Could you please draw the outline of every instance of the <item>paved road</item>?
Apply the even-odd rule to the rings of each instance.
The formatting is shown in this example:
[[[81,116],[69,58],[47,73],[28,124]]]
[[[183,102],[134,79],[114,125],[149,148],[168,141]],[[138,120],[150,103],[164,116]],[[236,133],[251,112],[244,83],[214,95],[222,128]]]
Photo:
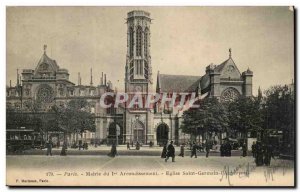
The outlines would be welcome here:
[[[119,156],[125,156],[123,155],[130,156],[160,156],[162,151],[162,147],[141,147],[140,151],[135,149],[136,148],[131,148],[131,150],[127,150],[126,146],[122,145],[123,146],[118,146],[117,149]],[[68,148],[67,155],[107,155],[110,151],[110,147],[108,146],[102,146],[95,148],[96,147],[91,147],[90,146],[88,150],[82,150]],[[46,155],[46,149],[40,150],[42,149],[34,149],[30,150],[26,150],[26,151],[15,154],[8,154],[11,155]],[[58,148],[53,148],[52,153],[54,156],[60,155],[61,148],[57,149]],[[238,150],[232,150],[232,156],[240,156],[242,152]],[[212,150],[210,153],[210,156],[220,156],[220,153]],[[190,156],[191,152],[187,148],[185,151],[185,156]],[[177,156],[180,152],[180,148],[175,146],[175,149]],[[205,152],[198,152],[196,153],[200,156],[205,156]],[[251,155],[250,151],[248,155]]]
[[[46,183],[37,182],[36,184],[44,185],[71,185],[75,183],[82,185],[157,185],[163,186],[192,184],[190,185],[257,185],[261,184],[268,185],[292,184],[294,179],[293,172],[293,161],[283,160],[273,160],[270,167],[256,167],[252,157],[223,157],[213,156],[208,158],[202,157],[195,158],[185,157],[176,157],[176,162],[165,162],[162,158],[151,156],[118,156],[114,159],[107,156],[55,156],[25,155],[17,156],[7,156],[7,174],[8,178],[14,178],[7,181],[12,184],[23,184],[21,183],[15,183],[17,179],[28,178],[36,179],[41,178],[49,181]],[[236,172],[242,175],[234,175],[229,179],[225,174],[230,172],[234,174]],[[135,174],[150,174],[152,173],[157,175],[148,175],[138,176]],[[50,171],[55,177],[47,175]],[[110,174],[105,177],[105,173]],[[130,176],[122,175],[124,173]]]

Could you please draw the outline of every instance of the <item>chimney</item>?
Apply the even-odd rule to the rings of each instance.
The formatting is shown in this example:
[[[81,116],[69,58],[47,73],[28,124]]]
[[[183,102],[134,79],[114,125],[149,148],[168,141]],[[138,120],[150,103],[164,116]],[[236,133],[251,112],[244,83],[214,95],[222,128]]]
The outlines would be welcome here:
[[[106,74],[104,74],[104,84],[106,87]]]
[[[11,79],[10,81],[10,89],[11,87]]]
[[[103,73],[102,71],[101,81],[101,85],[103,85]]]

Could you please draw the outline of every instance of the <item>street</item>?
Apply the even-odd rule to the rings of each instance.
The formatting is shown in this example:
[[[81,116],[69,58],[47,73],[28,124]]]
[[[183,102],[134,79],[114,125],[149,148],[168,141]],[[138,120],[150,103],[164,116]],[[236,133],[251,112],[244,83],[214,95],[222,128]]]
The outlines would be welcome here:
[[[143,146],[140,150],[136,150],[135,147],[129,147],[132,149],[128,150],[127,149],[125,145],[118,145],[117,148],[118,154],[121,156],[127,155],[130,156],[160,156],[163,148],[158,146],[151,147],[147,146]],[[88,150],[79,150],[77,147],[76,149],[72,148],[68,148],[67,151],[67,155],[106,155],[110,152],[111,148],[111,146],[102,145],[97,147],[91,146],[89,146]],[[16,153],[18,154],[12,153],[7,154],[9,155],[46,155],[46,149],[33,149],[29,150],[26,150],[22,152]],[[60,155],[61,150],[61,146],[60,148],[53,148],[52,150],[52,154],[55,155]],[[232,150],[232,156],[240,156],[242,151],[238,150]],[[210,155],[211,156],[220,156],[220,152],[211,150]],[[186,146],[185,151],[185,156],[188,156],[192,153],[190,151]],[[175,154],[179,154],[180,150],[180,147],[175,147]],[[205,156],[205,152],[199,152],[198,150],[197,155],[201,156]],[[249,155],[251,155],[251,152],[249,152]]]

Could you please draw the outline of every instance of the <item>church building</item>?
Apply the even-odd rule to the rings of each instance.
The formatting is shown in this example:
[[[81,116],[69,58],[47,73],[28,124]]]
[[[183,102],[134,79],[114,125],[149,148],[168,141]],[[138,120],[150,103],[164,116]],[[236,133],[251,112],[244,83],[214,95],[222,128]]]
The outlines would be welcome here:
[[[60,68],[56,61],[47,56],[45,45],[44,52],[35,69],[23,69],[21,76],[17,75],[17,86],[7,86],[7,106],[26,111],[31,101],[36,100],[43,102],[41,111],[45,113],[54,105],[64,105],[72,99],[82,98],[87,100],[89,104],[89,111],[95,114],[96,129],[96,133],[87,133],[86,138],[89,139],[94,138],[104,143],[108,143],[117,138],[120,144],[135,142],[161,144],[172,139],[176,143],[186,142],[190,139],[190,135],[182,133],[180,128],[182,121],[182,110],[175,108],[168,108],[168,106],[160,106],[158,101],[155,109],[137,108],[118,108],[117,110],[103,109],[99,104],[101,95],[107,92],[115,92],[112,87],[112,83],[106,80],[106,76],[101,75],[101,80],[98,84],[93,81],[92,68],[91,71],[90,85],[81,85],[81,78],[79,73],[77,85],[69,80],[69,74],[67,69]],[[131,100],[135,92],[138,92],[144,95],[155,92],[160,94],[165,93],[171,94],[174,92],[196,92],[201,98],[210,97],[217,97],[221,102],[230,101],[240,96],[252,97],[252,82],[253,72],[249,69],[241,73],[233,59],[231,49],[229,49],[229,57],[223,62],[217,65],[211,64],[207,66],[205,72],[199,71],[199,76],[177,75],[166,74],[158,72],[156,76],[156,84],[154,88],[151,58],[151,28],[151,20],[150,13],[140,10],[137,10],[127,13],[127,49],[125,69],[125,91]]]

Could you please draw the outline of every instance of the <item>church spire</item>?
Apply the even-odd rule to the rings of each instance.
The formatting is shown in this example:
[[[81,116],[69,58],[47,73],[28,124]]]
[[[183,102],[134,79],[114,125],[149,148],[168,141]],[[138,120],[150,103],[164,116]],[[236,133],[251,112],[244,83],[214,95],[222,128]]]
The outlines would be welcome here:
[[[258,99],[261,100],[262,98],[262,92],[260,87],[259,85],[258,92]]]
[[[45,44],[43,48],[44,50],[44,54],[46,54],[47,45]]]
[[[19,86],[19,77],[18,68],[17,71],[17,86]]]
[[[229,48],[229,58],[231,58],[232,52],[231,48]]]
[[[81,80],[80,71],[78,74],[78,85],[81,85]]]
[[[93,86],[93,78],[92,73],[92,69],[91,67],[90,72],[91,77],[89,78],[91,78],[90,82],[90,86]]]

